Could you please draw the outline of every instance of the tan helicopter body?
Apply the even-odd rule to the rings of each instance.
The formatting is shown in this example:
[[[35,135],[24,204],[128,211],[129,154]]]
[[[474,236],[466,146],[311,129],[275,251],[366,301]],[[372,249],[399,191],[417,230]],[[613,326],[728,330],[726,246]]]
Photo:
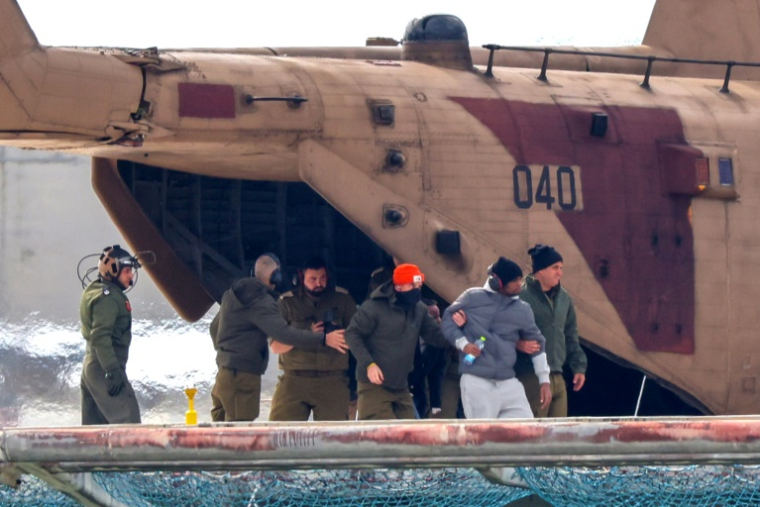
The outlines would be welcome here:
[[[538,242],[551,244],[564,254],[566,273],[563,283],[576,302],[580,332],[586,344],[654,376],[699,409],[714,414],[754,413],[760,399],[757,382],[760,366],[754,341],[758,331],[758,266],[760,169],[756,168],[760,90],[756,67],[735,68],[730,82],[724,79],[727,66],[656,62],[647,87],[642,87],[648,61],[554,53],[544,77],[537,72],[545,54],[500,52],[488,68],[489,50],[468,48],[465,30],[453,18],[439,17],[444,37],[429,26],[411,25],[402,48],[377,47],[349,50],[290,50],[286,56],[265,55],[266,51],[143,51],[41,48],[14,0],[0,0],[0,144],[81,153],[93,156],[93,182],[100,199],[134,250],[154,250],[158,262],[147,269],[173,306],[186,320],[200,319],[219,295],[161,232],[154,212],[139,205],[136,194],[170,188],[172,182],[148,188],[126,182],[119,161],[226,179],[305,182],[389,254],[420,265],[430,286],[449,302],[467,287],[482,284],[487,266],[500,254],[526,264],[526,249]],[[708,25],[730,26],[750,0],[738,1],[718,12],[708,0],[658,0],[643,47],[615,50],[620,55],[759,61],[760,19],[746,15],[724,44],[696,45]],[[240,248],[237,261],[219,260],[241,270],[253,260]],[[678,17],[687,6],[692,14],[687,24]]]

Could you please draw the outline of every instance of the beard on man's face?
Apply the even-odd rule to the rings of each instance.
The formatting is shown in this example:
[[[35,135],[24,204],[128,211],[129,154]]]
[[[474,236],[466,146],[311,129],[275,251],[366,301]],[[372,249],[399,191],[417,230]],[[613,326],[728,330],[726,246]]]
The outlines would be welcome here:
[[[305,287],[304,288],[307,294],[308,294],[313,297],[317,298],[321,297],[324,293],[325,291],[325,287],[323,286],[315,286],[314,289],[309,289]]]

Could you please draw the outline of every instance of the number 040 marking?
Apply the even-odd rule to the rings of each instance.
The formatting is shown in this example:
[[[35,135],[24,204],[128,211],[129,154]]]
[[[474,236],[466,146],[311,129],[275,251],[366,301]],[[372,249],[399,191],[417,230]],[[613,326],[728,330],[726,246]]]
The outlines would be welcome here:
[[[547,210],[551,210],[556,204],[561,210],[570,211],[579,208],[578,195],[576,184],[575,170],[568,166],[553,167],[545,165],[541,168],[535,165],[533,169],[526,165],[516,165],[513,170],[513,179],[514,201],[516,206],[521,209],[529,209],[536,203],[545,204]],[[535,194],[533,177],[535,173],[539,177],[535,187]]]

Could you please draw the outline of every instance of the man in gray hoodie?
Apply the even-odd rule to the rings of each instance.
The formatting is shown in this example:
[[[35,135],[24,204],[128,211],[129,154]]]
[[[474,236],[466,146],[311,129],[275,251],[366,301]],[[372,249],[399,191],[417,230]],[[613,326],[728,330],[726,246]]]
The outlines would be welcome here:
[[[519,339],[537,341],[541,348],[531,355],[533,366],[540,383],[541,404],[547,407],[551,400],[551,391],[549,385],[549,369],[544,349],[545,339],[536,325],[531,307],[519,298],[523,277],[522,269],[512,261],[501,256],[488,270],[489,277],[484,287],[468,289],[444,312],[442,327],[446,339],[460,351],[461,394],[465,416],[469,419],[534,418],[521,383],[517,380],[514,368],[516,357],[516,344]],[[476,357],[472,362],[463,360],[466,354]],[[478,340],[483,344],[482,350],[475,344]]]

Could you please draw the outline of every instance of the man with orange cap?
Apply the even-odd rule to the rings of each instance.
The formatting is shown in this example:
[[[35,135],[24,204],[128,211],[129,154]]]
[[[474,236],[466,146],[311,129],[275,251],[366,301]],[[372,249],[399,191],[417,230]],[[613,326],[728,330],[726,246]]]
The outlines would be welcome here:
[[[358,416],[360,420],[381,419],[415,419],[415,410],[407,379],[413,368],[415,350],[420,337],[428,344],[437,347],[448,347],[447,343],[437,322],[429,315],[427,306],[421,300],[421,289],[425,277],[417,266],[412,264],[401,264],[394,269],[393,278],[378,287],[360,307],[345,332],[345,339],[357,360],[358,400]]]

